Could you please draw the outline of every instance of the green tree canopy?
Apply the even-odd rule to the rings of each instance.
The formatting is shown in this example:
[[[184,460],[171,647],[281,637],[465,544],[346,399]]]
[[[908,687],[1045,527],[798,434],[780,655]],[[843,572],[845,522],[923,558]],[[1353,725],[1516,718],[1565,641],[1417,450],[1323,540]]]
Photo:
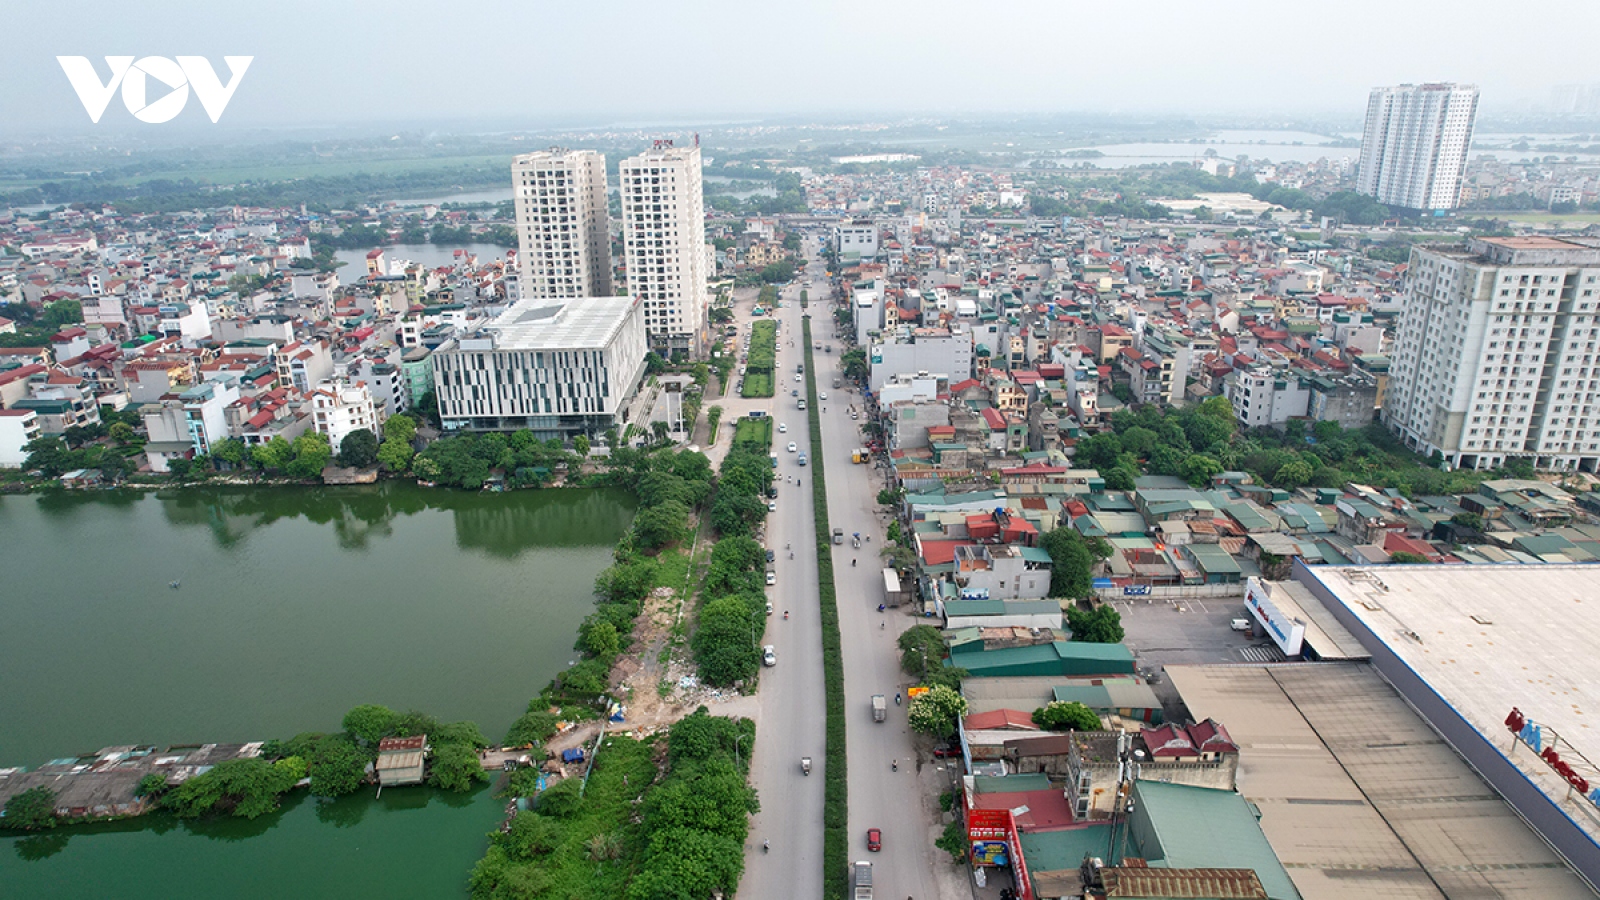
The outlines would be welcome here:
[[[1102,726],[1099,717],[1085,705],[1079,702],[1054,701],[1033,711],[1031,718],[1034,724],[1052,731],[1098,731]]]
[[[1120,643],[1125,635],[1120,620],[1120,613],[1111,605],[1097,605],[1093,610],[1085,612],[1074,607],[1067,609],[1067,620],[1075,641],[1102,643]]]
[[[6,827],[24,830],[36,830],[54,828],[57,823],[55,812],[56,793],[49,788],[41,785],[15,794],[6,801],[4,808],[4,822]]]
[[[966,714],[968,701],[952,688],[943,685],[932,687],[925,693],[912,700],[908,712],[908,723],[913,730],[937,738],[945,738],[954,733],[957,719]]]
[[[1093,567],[1098,560],[1108,558],[1112,552],[1110,546],[1100,537],[1086,537],[1069,526],[1054,529],[1043,536],[1040,543],[1052,559],[1051,595],[1056,597],[1078,598],[1092,594]]]
[[[386,706],[374,704],[364,704],[352,708],[344,717],[342,723],[344,730],[365,745],[375,747],[382,738],[392,734],[396,718],[395,712]]]
[[[338,461],[341,466],[359,468],[367,468],[377,463],[379,447],[377,438],[372,431],[362,428],[345,435],[340,444]]]

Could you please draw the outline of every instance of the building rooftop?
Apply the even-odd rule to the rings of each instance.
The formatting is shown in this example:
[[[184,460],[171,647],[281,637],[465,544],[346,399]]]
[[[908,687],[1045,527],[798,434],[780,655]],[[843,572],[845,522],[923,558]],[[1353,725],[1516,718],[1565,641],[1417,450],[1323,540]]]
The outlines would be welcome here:
[[[1343,900],[1348,897],[1431,898],[1478,896],[1592,898],[1593,894],[1522,819],[1473,771],[1369,664],[1354,662],[1305,665],[1166,666],[1167,675],[1193,716],[1226,722],[1229,735],[1240,750],[1239,792],[1260,811],[1260,827],[1305,900]],[[1222,865],[1222,859],[1194,864]]]
[[[599,349],[608,345],[639,301],[631,296],[574,298],[563,302],[548,298],[533,298],[521,300],[483,326],[483,332],[492,335],[496,350],[546,350]],[[484,349],[472,347],[473,337],[462,338],[461,349]]]
[[[1308,570],[1347,609],[1479,733],[1495,743],[1510,743],[1504,720],[1513,708],[1550,730],[1590,761],[1600,760],[1600,737],[1589,722],[1600,713],[1600,658],[1593,649],[1600,644],[1600,598],[1594,590],[1600,569],[1591,565],[1551,564],[1534,566],[1484,566],[1398,565],[1375,570],[1353,567],[1318,567]],[[1509,758],[1560,806],[1571,794],[1567,783],[1530,753],[1511,753]],[[1600,821],[1590,815],[1592,807],[1571,816],[1593,838],[1600,838]]]

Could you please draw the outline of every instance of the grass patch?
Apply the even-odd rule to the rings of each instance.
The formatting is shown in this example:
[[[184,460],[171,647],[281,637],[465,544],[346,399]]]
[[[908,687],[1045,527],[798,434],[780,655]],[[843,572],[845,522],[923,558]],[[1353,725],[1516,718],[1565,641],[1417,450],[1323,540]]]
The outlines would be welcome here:
[[[767,452],[771,449],[773,428],[772,420],[769,416],[757,419],[746,418],[739,421],[735,428],[733,446],[748,445],[762,452]]]
[[[774,396],[777,325],[772,321],[758,321],[753,324],[751,341],[741,395],[746,398],[761,398]]]
[[[815,511],[815,537],[818,549],[819,596],[825,688],[825,768],[823,873],[824,897],[842,900],[846,896],[849,859],[846,726],[842,663],[842,642],[830,545],[831,527],[828,512],[824,462],[811,333],[810,315],[802,318],[803,344],[807,374],[806,383],[812,464],[815,468],[812,477]]]
[[[521,827],[509,834],[490,832],[491,846],[468,880],[475,896],[623,897],[642,862],[645,847],[641,825],[632,821],[633,803],[655,779],[658,770],[652,759],[656,738],[646,742],[610,735],[595,758],[583,799],[560,817],[524,812],[542,826],[535,842],[525,837]],[[613,859],[592,859],[591,842],[598,835],[612,835],[617,854]],[[519,894],[524,885],[544,885],[543,889]],[[548,852],[534,852],[535,846]]]

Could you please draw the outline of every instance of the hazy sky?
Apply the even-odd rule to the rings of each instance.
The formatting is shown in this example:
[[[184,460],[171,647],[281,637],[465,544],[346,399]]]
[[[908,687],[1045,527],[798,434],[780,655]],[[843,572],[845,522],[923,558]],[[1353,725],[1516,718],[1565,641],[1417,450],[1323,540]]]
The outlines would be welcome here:
[[[104,55],[206,56],[226,79],[223,55],[255,56],[222,120],[223,127],[494,118],[498,122],[594,124],[840,114],[854,117],[916,113],[1043,112],[1315,114],[1359,119],[1372,85],[1435,80],[1478,83],[1484,113],[1507,114],[1547,103],[1554,84],[1600,82],[1600,68],[1579,44],[1600,32],[1600,0],[1521,0],[1511,3],[1360,0],[1323,5],[1281,0],[1095,0],[813,0],[787,3],[680,0],[587,0],[499,2],[162,0],[10,0],[3,16],[8,45],[0,61],[0,129],[13,133],[92,126],[55,56],[87,55],[105,79]],[[115,96],[101,121],[104,127],[160,128],[138,123]],[[213,127],[192,97],[177,122]]]

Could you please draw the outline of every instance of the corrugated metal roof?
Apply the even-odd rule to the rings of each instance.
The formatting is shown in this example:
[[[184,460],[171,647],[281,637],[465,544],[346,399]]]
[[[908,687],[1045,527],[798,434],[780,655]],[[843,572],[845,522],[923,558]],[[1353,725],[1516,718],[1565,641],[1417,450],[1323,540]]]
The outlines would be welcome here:
[[[1267,900],[1268,895],[1254,872],[1249,869],[1168,869],[1143,867],[1125,868],[1103,868],[1101,875],[1108,900],[1191,900]]]

